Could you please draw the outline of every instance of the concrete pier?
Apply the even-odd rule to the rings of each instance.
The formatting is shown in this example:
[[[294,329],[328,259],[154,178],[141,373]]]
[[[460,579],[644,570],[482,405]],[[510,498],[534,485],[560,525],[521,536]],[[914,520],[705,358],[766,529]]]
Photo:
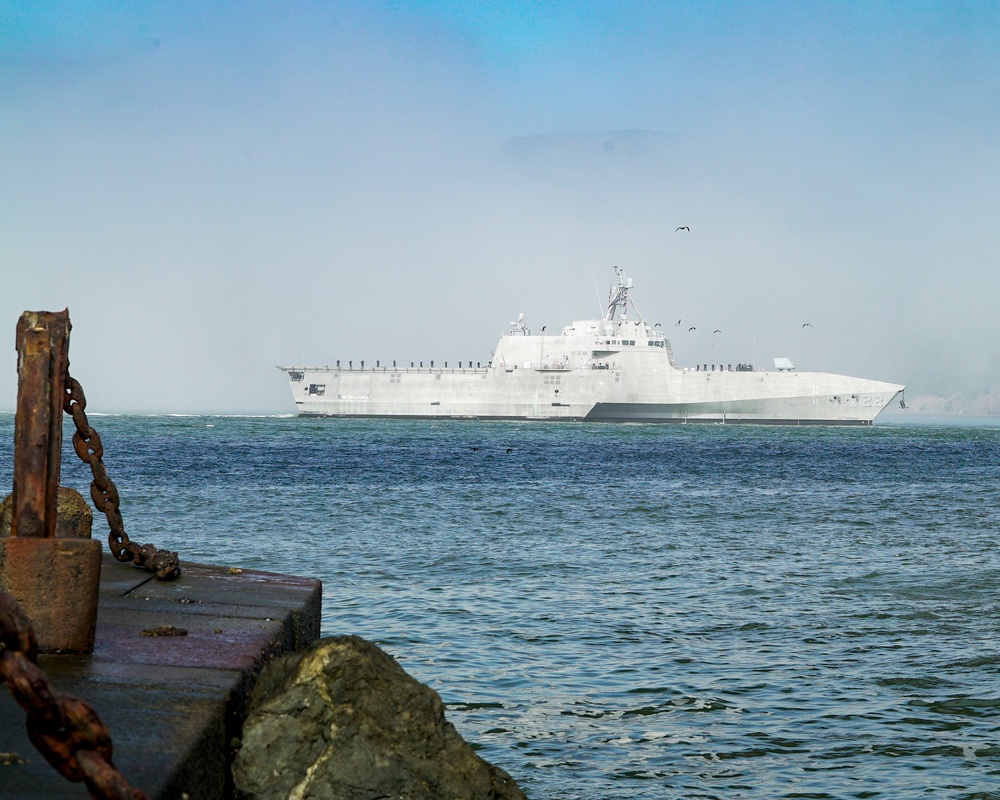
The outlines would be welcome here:
[[[301,649],[320,636],[321,586],[318,580],[247,570],[184,563],[180,579],[162,582],[135,566],[120,564],[106,553],[102,562],[94,652],[84,656],[39,656],[39,663],[59,691],[79,696],[93,706],[112,735],[115,765],[130,783],[154,798],[213,800],[229,797],[231,789],[230,765],[249,694],[264,662],[272,656]],[[24,714],[5,689],[0,690],[0,795],[4,798],[89,798],[83,783],[69,783],[53,770],[27,739]]]

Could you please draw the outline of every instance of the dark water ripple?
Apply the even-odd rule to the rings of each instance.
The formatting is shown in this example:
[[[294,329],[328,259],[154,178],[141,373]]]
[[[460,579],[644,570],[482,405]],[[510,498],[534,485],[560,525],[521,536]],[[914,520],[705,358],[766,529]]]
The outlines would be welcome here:
[[[365,635],[395,655],[409,672],[440,691],[452,720],[485,758],[506,768],[534,798],[902,798],[907,797],[1000,798],[1000,556],[1000,428],[909,425],[860,430],[343,421],[272,418],[96,417],[131,536],[181,551],[182,558],[318,576],[324,580],[324,630]],[[67,456],[62,482],[86,491],[85,471]],[[12,417],[0,414],[0,436],[12,441]],[[0,481],[10,482],[10,456],[0,459]]]

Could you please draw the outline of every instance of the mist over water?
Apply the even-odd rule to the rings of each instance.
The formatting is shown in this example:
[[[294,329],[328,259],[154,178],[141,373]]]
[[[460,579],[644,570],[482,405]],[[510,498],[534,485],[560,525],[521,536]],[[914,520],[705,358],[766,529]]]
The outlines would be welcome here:
[[[791,360],[801,369],[847,373],[908,384],[911,396],[991,391],[1000,381],[992,308],[997,230],[997,10],[991,6],[878,3],[836,10],[782,3],[509,5],[505,11],[462,4],[259,3],[233,8],[186,3],[10,8],[0,34],[0,172],[3,176],[0,315],[12,328],[22,310],[71,308],[73,369],[106,410],[291,412],[280,364],[325,364],[337,360],[487,360],[498,335],[520,311],[535,330],[593,316],[617,263],[636,279],[636,299],[652,323],[686,322],[671,337],[681,364]],[[0,409],[15,406],[13,341],[0,374]]]
[[[596,800],[675,797],[713,798],[992,797],[1000,768],[998,667],[1000,427],[896,424],[860,429],[334,420],[184,416],[95,416],[130,537],[179,551],[181,559],[315,576],[324,582],[323,631],[359,634],[378,643],[444,698],[448,717],[486,759],[508,770],[530,797]],[[67,446],[62,482],[85,492],[89,477]],[[12,415],[0,415],[0,440],[12,441]],[[10,481],[10,457],[0,459],[0,483]]]

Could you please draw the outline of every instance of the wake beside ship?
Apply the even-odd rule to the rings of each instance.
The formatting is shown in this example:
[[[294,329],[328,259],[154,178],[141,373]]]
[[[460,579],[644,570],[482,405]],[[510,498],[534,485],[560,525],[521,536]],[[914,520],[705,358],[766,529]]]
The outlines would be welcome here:
[[[798,372],[788,359],[775,359],[775,371],[763,371],[748,365],[701,365],[691,368],[677,367],[670,342],[663,332],[649,325],[629,295],[634,283],[617,266],[604,318],[571,322],[558,334],[532,334],[520,316],[500,338],[491,360],[485,363],[458,362],[456,366],[411,363],[409,367],[353,365],[332,367],[278,366],[287,373],[299,416],[437,418],[627,422],[695,422],[776,424],[869,425],[904,389],[904,385],[821,372]]]

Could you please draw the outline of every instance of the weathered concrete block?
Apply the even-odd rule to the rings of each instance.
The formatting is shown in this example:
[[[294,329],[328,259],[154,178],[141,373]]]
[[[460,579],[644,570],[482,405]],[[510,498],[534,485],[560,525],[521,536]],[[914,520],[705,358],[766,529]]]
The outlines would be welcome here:
[[[266,667],[252,695],[233,774],[238,796],[252,800],[275,800],[296,797],[317,800],[370,800],[374,798],[406,798],[410,800],[524,800],[525,796],[506,772],[482,760],[446,720],[439,694],[410,677],[393,658],[373,644],[353,635],[322,639],[307,651],[280,658]]]
[[[0,587],[11,594],[19,603],[31,622],[37,637],[40,651],[44,653],[87,653],[92,652],[95,632],[102,549],[99,541],[90,539],[93,514],[80,493],[66,487],[58,487],[56,538],[9,537],[13,504],[11,494],[0,504]]]
[[[0,537],[0,586],[18,602],[34,628],[40,653],[89,653],[93,650],[102,551],[100,541],[91,539],[21,537]]]

